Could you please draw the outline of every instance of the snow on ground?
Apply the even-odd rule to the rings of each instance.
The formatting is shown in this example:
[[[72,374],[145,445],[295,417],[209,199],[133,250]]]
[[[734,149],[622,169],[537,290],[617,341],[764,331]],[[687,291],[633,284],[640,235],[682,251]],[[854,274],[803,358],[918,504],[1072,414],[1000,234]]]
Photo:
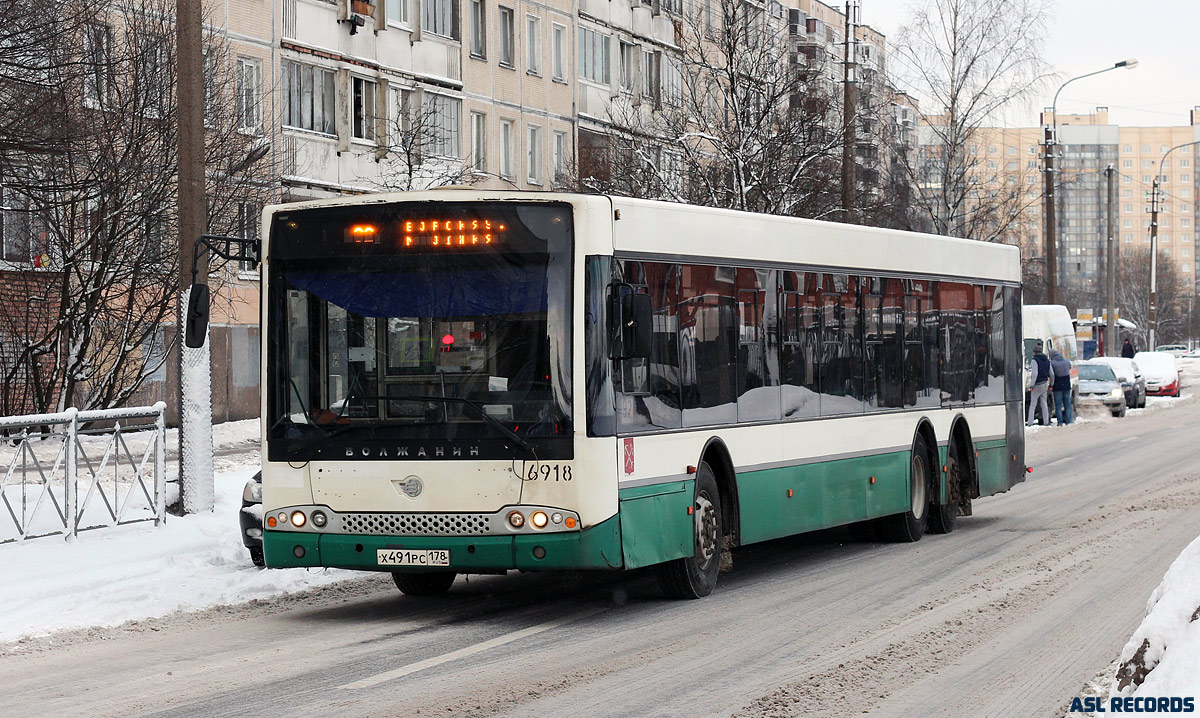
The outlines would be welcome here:
[[[241,541],[237,516],[245,482],[257,469],[258,455],[256,450],[235,457],[243,468],[217,474],[215,511],[182,517],[169,516],[164,526],[156,527],[150,522],[82,532],[77,539],[68,542],[58,535],[0,546],[0,565],[5,579],[0,583],[0,644],[29,636],[40,636],[67,629],[120,625],[127,621],[162,616],[179,610],[196,610],[217,605],[246,602],[356,577],[346,571],[264,570],[253,567]],[[218,436],[227,431],[236,434],[237,428],[215,429]]]
[[[1119,667],[1113,680],[1111,695],[1142,697],[1192,697],[1196,705],[1200,705],[1200,538],[1197,538],[1178,556],[1148,600],[1146,617],[1122,650]]]

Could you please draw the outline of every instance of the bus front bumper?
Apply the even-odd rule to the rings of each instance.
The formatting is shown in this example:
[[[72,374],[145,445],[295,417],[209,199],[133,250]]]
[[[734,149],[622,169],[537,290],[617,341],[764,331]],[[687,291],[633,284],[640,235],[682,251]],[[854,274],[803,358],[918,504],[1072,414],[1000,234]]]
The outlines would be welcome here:
[[[264,530],[263,539],[266,566],[273,568],[304,567],[322,567],[377,571],[396,571],[447,570],[462,573],[484,573],[507,570],[612,569],[623,567],[619,517],[614,516],[604,522],[580,531],[503,536],[424,537],[310,533]],[[397,549],[416,550],[440,549],[450,551],[450,566],[429,569],[378,565],[377,551]]]

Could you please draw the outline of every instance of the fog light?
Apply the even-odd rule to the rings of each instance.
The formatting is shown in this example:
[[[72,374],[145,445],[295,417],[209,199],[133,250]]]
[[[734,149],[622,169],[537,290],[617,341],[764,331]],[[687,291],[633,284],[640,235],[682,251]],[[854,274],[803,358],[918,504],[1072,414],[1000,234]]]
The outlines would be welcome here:
[[[322,511],[315,511],[312,515],[311,519],[314,526],[320,528],[325,526],[327,522],[327,517]]]
[[[288,516],[286,512],[280,512],[277,517],[280,524],[285,524],[288,522]]]
[[[551,515],[551,522],[555,524],[560,524],[563,520],[563,515],[556,512]]]
[[[530,516],[530,521],[533,526],[538,529],[544,528],[548,522],[547,514],[541,511],[536,511]]]
[[[521,528],[525,522],[524,516],[520,512],[514,511],[507,515],[507,519],[510,525],[515,528]]]
[[[305,550],[303,546],[298,545],[294,547],[293,552],[296,558],[303,558],[305,555]]]
[[[291,520],[294,526],[298,528],[304,526],[307,521],[306,517],[304,513],[300,511],[294,511],[291,516]]]
[[[543,559],[546,554],[546,550],[541,546],[535,546],[532,551],[533,555],[536,559]]]

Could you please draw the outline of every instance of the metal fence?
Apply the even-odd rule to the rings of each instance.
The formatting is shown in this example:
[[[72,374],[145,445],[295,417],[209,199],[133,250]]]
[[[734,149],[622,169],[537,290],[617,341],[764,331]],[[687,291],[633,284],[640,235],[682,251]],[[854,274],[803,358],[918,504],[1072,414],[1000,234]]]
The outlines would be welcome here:
[[[109,410],[79,411],[73,408],[57,413],[0,418],[0,502],[5,510],[0,513],[0,544],[58,534],[73,538],[82,530],[153,520],[157,526],[165,520],[166,469],[164,401],[151,406]],[[97,423],[112,425],[101,428],[87,428]]]

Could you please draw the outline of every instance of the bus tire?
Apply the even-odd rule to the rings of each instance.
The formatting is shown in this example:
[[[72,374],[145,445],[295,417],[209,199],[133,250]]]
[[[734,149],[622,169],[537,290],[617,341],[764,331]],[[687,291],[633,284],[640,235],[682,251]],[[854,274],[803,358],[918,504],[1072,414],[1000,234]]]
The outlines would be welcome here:
[[[910,475],[909,479],[910,497],[910,507],[906,512],[883,518],[884,534],[891,542],[906,543],[918,541],[926,531],[929,515],[932,473],[929,461],[929,453],[924,438],[919,434],[915,437],[910,459]]]
[[[708,595],[714,590],[719,574],[723,532],[720,496],[712,469],[707,462],[701,462],[696,473],[693,516],[695,552],[692,556],[673,560],[659,565],[657,573],[660,586],[667,597],[679,599],[697,599]]]
[[[957,455],[957,447],[951,445],[948,450],[946,469],[947,499],[945,504],[940,503],[935,490],[931,498],[930,513],[927,532],[937,534],[948,534],[953,530],[959,513],[959,505],[961,500],[962,482],[962,470],[963,464]]]
[[[416,573],[393,572],[392,577],[398,589],[407,596],[426,596],[442,594],[448,591],[457,576],[456,572],[450,571]]]

